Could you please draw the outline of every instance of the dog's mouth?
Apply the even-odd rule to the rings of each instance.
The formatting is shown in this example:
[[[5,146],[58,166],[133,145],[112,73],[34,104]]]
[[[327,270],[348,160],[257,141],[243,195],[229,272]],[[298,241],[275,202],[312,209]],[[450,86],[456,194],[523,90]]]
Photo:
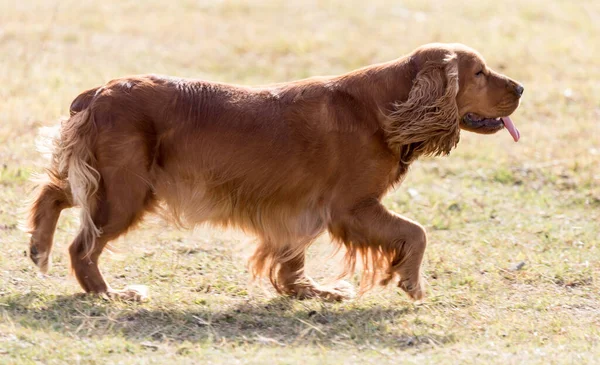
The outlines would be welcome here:
[[[490,134],[495,133],[501,129],[506,128],[516,143],[520,138],[520,133],[509,116],[501,117],[489,118],[478,115],[474,113],[468,113],[463,116],[460,124],[461,128],[470,131],[483,134]]]

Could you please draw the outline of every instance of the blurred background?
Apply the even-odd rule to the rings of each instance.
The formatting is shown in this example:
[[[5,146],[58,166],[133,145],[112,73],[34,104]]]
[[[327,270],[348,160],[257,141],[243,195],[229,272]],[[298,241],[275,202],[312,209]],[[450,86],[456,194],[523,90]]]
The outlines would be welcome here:
[[[24,137],[32,123],[49,123],[66,113],[71,100],[82,90],[124,75],[147,73],[157,73],[245,84],[263,84],[320,75],[343,73],[358,67],[400,57],[422,44],[432,42],[462,42],[480,51],[492,67],[526,84],[526,96],[515,118],[526,139],[519,146],[506,143],[506,136],[487,138],[464,136],[470,143],[510,145],[510,154],[527,154],[537,160],[554,159],[557,150],[585,151],[592,146],[590,136],[599,129],[589,121],[598,118],[599,69],[598,64],[598,5],[596,1],[567,2],[559,1],[506,1],[501,5],[485,1],[322,1],[143,1],[66,1],[3,1],[0,5],[0,42],[2,53],[0,76],[2,80],[1,135],[14,142],[13,136]]]
[[[487,1],[402,0],[338,1],[108,1],[0,1],[0,312],[13,326],[0,325],[0,345],[15,359],[60,355],[65,359],[99,353],[114,359],[131,359],[149,349],[142,344],[158,342],[155,362],[178,355],[181,348],[206,351],[218,361],[226,354],[244,363],[249,352],[272,360],[286,345],[289,361],[390,361],[400,352],[416,362],[422,354],[443,363],[449,354],[468,363],[476,353],[489,361],[540,362],[598,358],[600,237],[600,1],[527,0]],[[66,250],[77,229],[76,212],[63,214],[56,237],[55,268],[48,278],[39,278],[32,263],[23,255],[28,237],[17,228],[32,186],[28,181],[45,163],[33,146],[39,127],[56,125],[68,112],[69,103],[82,91],[124,75],[152,73],[252,85],[286,81],[312,76],[343,73],[369,64],[391,60],[429,42],[461,42],[478,50],[492,67],[525,85],[523,102],[513,117],[523,139],[515,144],[505,130],[489,137],[463,132],[458,148],[449,157],[418,160],[403,184],[384,201],[390,209],[421,222],[428,230],[430,242],[425,261],[425,275],[430,283],[431,298],[416,307],[391,288],[366,295],[356,304],[323,305],[310,302],[283,305],[277,320],[271,315],[272,293],[249,286],[245,259],[252,251],[251,239],[241,234],[202,228],[192,232],[177,231],[160,222],[151,221],[115,244],[121,258],[104,260],[108,281],[116,287],[134,283],[151,285],[152,302],[141,307],[72,300],[79,287],[69,272]],[[337,267],[323,256],[332,249],[326,236],[312,249],[312,274],[321,279],[333,276]],[[18,342],[2,341],[2,330],[47,347],[22,350]],[[74,338],[96,338],[103,345],[63,347]],[[199,326],[194,316],[214,318],[210,326]],[[130,323],[118,321],[132,315]]]

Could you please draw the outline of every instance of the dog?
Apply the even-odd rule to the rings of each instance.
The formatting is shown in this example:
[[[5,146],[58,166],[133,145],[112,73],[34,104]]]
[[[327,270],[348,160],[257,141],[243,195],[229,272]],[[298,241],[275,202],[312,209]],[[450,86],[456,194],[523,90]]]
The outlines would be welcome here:
[[[105,281],[97,264],[105,245],[133,227],[149,212],[159,212],[179,226],[186,227],[206,223],[240,228],[258,237],[258,245],[249,263],[253,277],[267,276],[278,293],[299,298],[347,299],[355,294],[353,288],[343,281],[329,286],[320,285],[305,274],[305,251],[326,230],[335,242],[346,249],[344,273],[353,273],[358,260],[364,268],[361,292],[377,284],[394,283],[415,300],[423,298],[425,290],[420,268],[428,239],[421,224],[387,210],[381,203],[383,195],[402,181],[412,162],[421,156],[447,155],[458,143],[461,129],[487,135],[506,128],[516,142],[521,137],[509,116],[517,109],[524,89],[521,84],[490,69],[477,51],[460,44],[428,44],[399,59],[359,69],[339,76],[319,77],[261,87],[252,87],[153,75],[120,78],[82,93],[71,103],[70,118],[62,123],[54,148],[46,182],[41,185],[30,211],[30,257],[44,273],[49,269],[54,230],[61,211],[69,207],[81,208],[81,228],[69,249],[71,266],[83,290],[126,299],[139,298],[142,294],[132,289],[115,290]]]

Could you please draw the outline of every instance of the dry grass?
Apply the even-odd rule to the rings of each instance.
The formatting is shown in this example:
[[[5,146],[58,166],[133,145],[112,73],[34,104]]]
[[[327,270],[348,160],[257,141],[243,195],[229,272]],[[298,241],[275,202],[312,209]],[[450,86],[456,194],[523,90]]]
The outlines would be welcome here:
[[[28,1],[0,1],[0,349],[1,363],[395,363],[592,363],[600,357],[600,82],[600,1],[461,1],[349,1],[255,2],[231,1]],[[430,240],[425,265],[431,293],[428,299],[414,305],[392,288],[373,292],[358,300],[339,304],[288,300],[250,283],[244,261],[252,250],[252,240],[237,233],[200,229],[194,232],[179,232],[153,220],[117,243],[121,253],[103,260],[109,282],[116,287],[134,283],[151,285],[151,301],[143,304],[113,303],[75,295],[80,289],[68,270],[66,249],[77,228],[75,211],[62,215],[56,239],[55,264],[49,276],[42,278],[25,255],[27,236],[16,228],[30,190],[27,180],[44,162],[33,148],[37,127],[55,124],[78,92],[121,75],[152,72],[248,84],[260,84],[322,74],[340,73],[359,66],[394,58],[430,41],[459,41],[479,49],[491,66],[525,83],[525,98],[514,118],[523,134],[522,142],[513,144],[507,132],[488,137],[464,133],[458,149],[450,157],[418,161],[404,184],[386,199],[387,206],[420,221],[428,228]],[[323,258],[330,248],[326,237],[311,250],[311,270],[317,278],[332,277],[337,267]]]

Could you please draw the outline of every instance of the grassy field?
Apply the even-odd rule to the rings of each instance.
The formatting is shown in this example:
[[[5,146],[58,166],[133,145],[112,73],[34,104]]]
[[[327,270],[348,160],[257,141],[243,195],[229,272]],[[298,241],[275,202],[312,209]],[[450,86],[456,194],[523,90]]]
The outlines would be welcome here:
[[[258,2],[230,1],[84,1],[27,0],[0,2],[0,363],[46,364],[285,363],[321,364],[416,363],[594,363],[600,358],[600,26],[600,2],[594,0],[460,1],[410,0]],[[31,191],[30,176],[45,163],[33,145],[39,127],[55,125],[78,92],[127,74],[158,73],[246,84],[259,84],[348,71],[357,67],[398,57],[431,41],[461,42],[480,50],[490,66],[524,83],[524,101],[513,117],[523,137],[516,145],[505,131],[491,137],[464,133],[457,149],[449,157],[417,161],[403,185],[384,200],[388,208],[420,221],[429,231],[429,244],[424,264],[430,297],[415,304],[395,288],[375,290],[351,302],[296,301],[276,296],[269,286],[251,282],[245,263],[253,248],[252,238],[238,233],[199,228],[192,232],[178,231],[153,218],[116,243],[117,253],[104,256],[102,266],[110,283],[117,288],[130,284],[150,285],[150,298],[146,303],[120,303],[77,294],[82,290],[69,272],[67,248],[78,228],[76,211],[62,213],[55,242],[54,267],[46,278],[41,276],[26,255],[28,236],[17,228]],[[310,272],[321,281],[335,276],[338,270],[328,238],[323,236],[310,252]]]

